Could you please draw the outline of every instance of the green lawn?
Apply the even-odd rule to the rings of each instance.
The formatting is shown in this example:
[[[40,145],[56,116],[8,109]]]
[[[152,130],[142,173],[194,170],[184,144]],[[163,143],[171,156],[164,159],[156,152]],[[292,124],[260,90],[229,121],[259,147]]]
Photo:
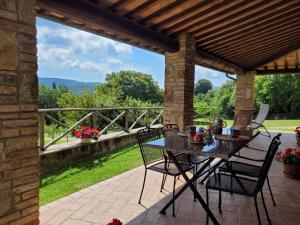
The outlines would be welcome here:
[[[57,199],[72,193],[96,183],[107,179],[143,164],[138,145],[132,145],[126,146],[111,153],[102,155],[94,156],[80,162],[78,162],[59,171],[42,176],[40,191],[40,204],[43,205]]]
[[[293,132],[296,126],[300,126],[300,120],[267,120],[262,124],[270,131],[276,131],[289,132]],[[233,120],[227,120],[228,126],[231,126],[233,122]]]

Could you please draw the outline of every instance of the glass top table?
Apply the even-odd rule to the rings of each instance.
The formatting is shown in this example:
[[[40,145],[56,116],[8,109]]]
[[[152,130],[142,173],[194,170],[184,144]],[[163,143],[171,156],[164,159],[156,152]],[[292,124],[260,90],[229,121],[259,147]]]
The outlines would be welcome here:
[[[241,141],[237,139],[236,141],[229,141],[219,140],[213,137],[206,139],[204,143],[190,143],[186,137],[178,135],[174,135],[166,137],[147,142],[143,145],[145,146],[166,151],[169,151],[173,153],[182,153],[195,155],[202,156],[211,156],[211,157],[227,159],[236,153],[242,148],[247,145],[251,138],[248,140]]]
[[[215,136],[205,139],[203,144],[197,143],[189,143],[187,136],[173,135],[154,140],[149,141],[143,144],[145,148],[146,147],[158,150],[165,151],[170,158],[174,163],[182,176],[185,179],[186,183],[166,205],[162,209],[160,212],[161,214],[165,214],[167,208],[189,187],[192,191],[206,212],[208,216],[212,221],[215,225],[219,225],[219,223],[197,190],[194,184],[200,176],[215,158],[222,158],[218,164],[218,165],[222,162],[226,161],[244,147],[254,138],[258,135],[258,133],[253,136],[243,140],[239,139],[221,140]],[[177,160],[175,155],[179,153],[189,154],[199,156],[209,156],[209,158],[199,170],[194,174],[192,178],[189,178],[182,169],[181,165]],[[222,131],[226,133],[226,130]],[[217,165],[213,166],[217,168]]]

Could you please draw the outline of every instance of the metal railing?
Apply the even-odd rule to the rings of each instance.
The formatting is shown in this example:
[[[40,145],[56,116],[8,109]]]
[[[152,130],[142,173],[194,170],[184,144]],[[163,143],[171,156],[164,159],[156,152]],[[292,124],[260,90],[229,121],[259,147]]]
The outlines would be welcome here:
[[[69,134],[74,132],[74,130],[82,125],[88,121],[92,124],[92,127],[100,129],[102,134],[104,133],[114,126],[120,130],[128,132],[137,127],[146,126],[151,126],[155,124],[162,124],[163,107],[128,107],[126,108],[65,108],[43,109],[38,109],[39,117],[39,147],[41,151],[45,150],[56,143],[60,140],[65,137]],[[49,143],[45,144],[45,127],[46,123],[50,124],[56,124],[57,126],[66,129],[56,137],[52,139]],[[61,119],[63,114],[72,113],[70,112],[75,112],[81,115],[79,120],[75,120],[71,125],[67,124],[65,120]]]

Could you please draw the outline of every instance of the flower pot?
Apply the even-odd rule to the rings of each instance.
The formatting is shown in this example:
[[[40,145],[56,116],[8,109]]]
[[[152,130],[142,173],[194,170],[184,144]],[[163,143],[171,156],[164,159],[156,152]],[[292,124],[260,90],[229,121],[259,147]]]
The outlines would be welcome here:
[[[285,174],[291,177],[298,179],[300,179],[300,165],[296,165],[284,164],[284,174]]]
[[[80,138],[80,143],[87,144],[87,143],[91,143],[91,140],[93,139],[89,138]]]

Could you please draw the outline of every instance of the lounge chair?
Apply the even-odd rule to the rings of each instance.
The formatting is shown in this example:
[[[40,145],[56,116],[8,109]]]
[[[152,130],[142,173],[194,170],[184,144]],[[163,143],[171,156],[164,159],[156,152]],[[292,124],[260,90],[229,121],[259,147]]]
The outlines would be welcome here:
[[[264,125],[263,124],[268,114],[269,110],[269,104],[261,104],[260,107],[259,111],[256,117],[251,123],[251,124],[247,126],[248,130],[249,128],[254,130],[255,129],[263,128],[266,131],[267,135],[261,134],[265,136],[271,137],[270,133],[268,131]]]

